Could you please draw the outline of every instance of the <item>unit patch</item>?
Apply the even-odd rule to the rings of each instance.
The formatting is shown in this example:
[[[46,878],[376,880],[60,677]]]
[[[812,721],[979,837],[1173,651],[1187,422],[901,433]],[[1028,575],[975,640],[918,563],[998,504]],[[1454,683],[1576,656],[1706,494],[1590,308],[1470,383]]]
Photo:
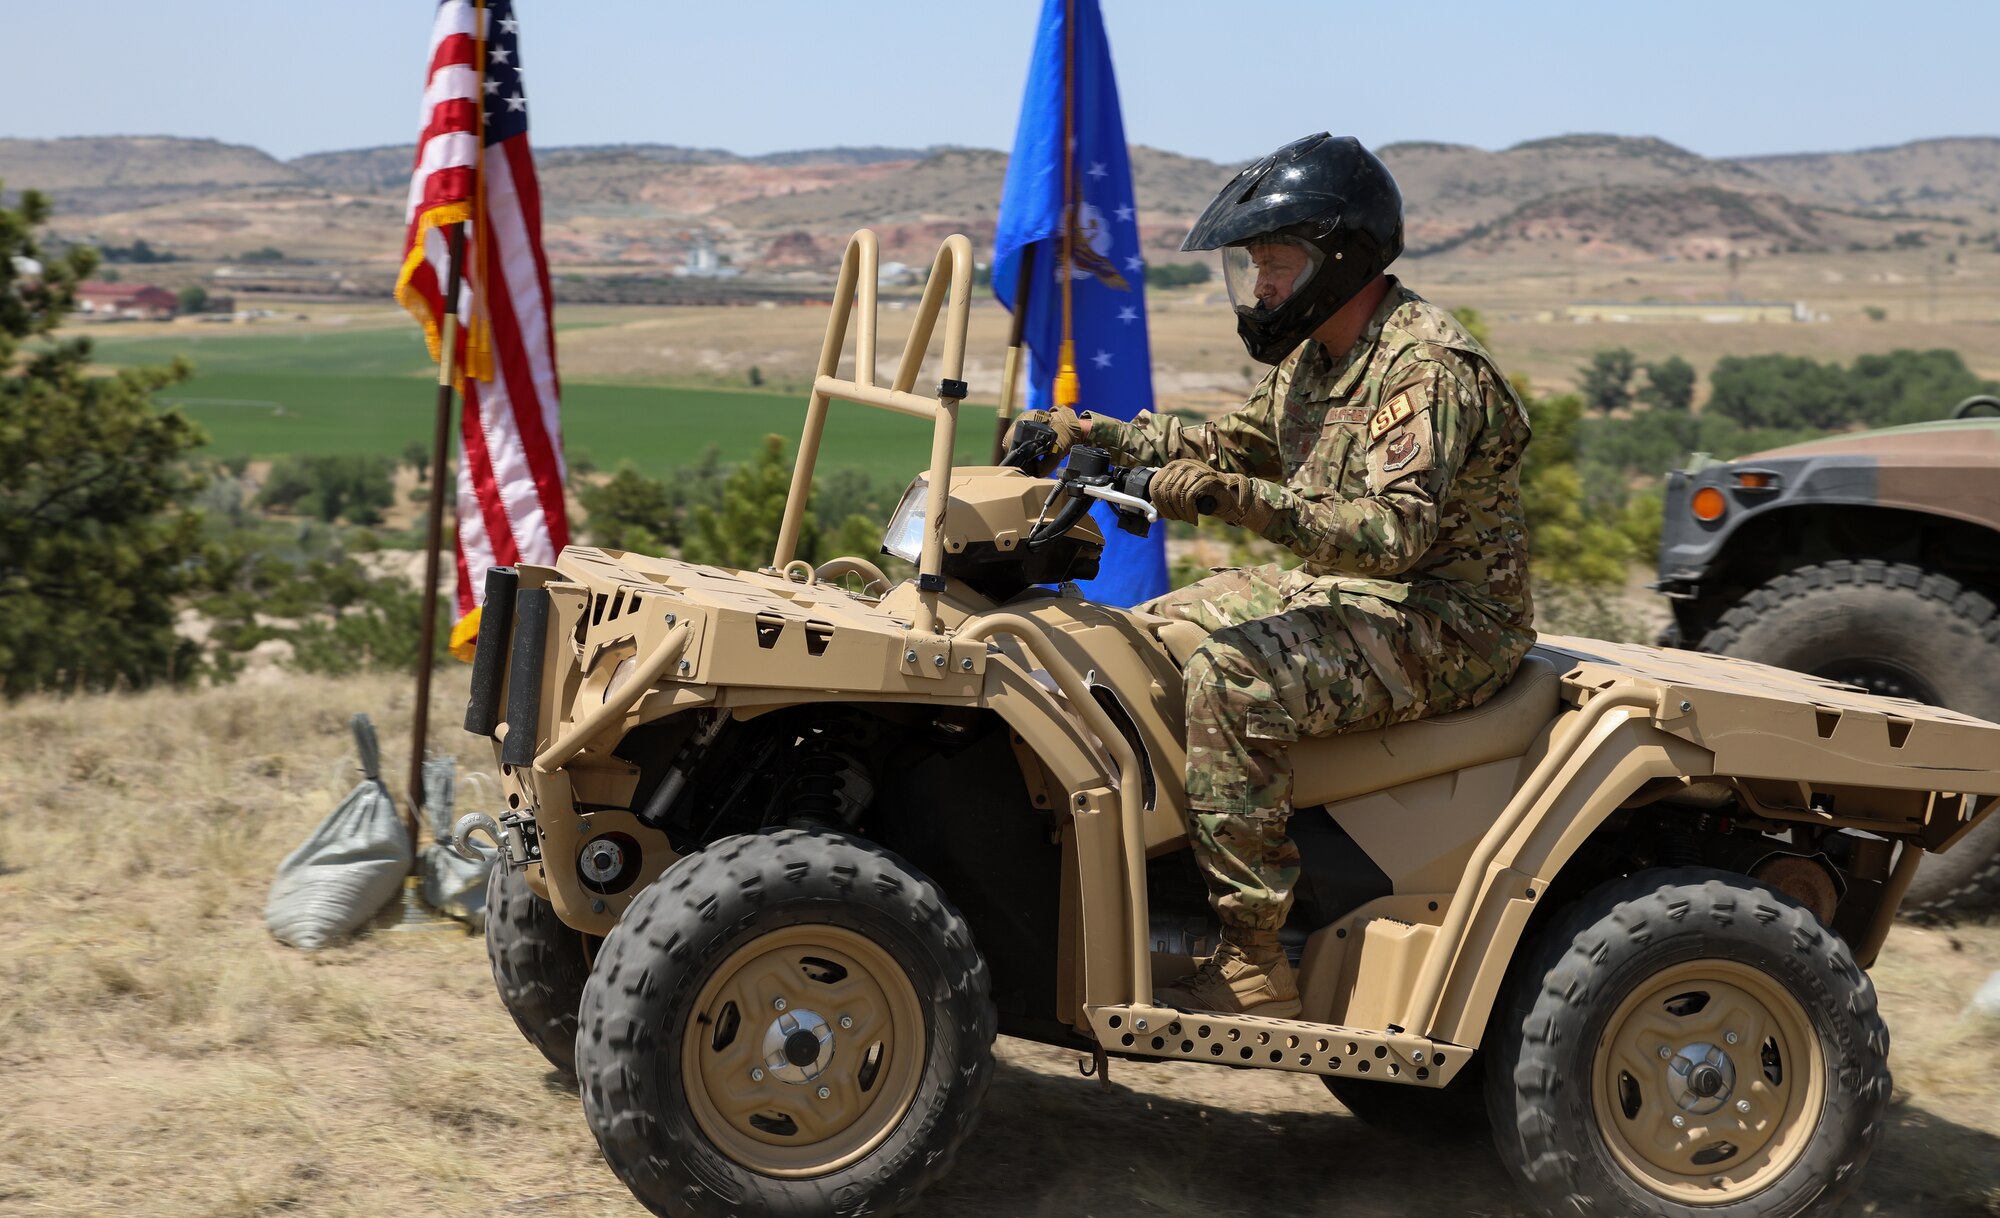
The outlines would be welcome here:
[[[1367,476],[1370,493],[1380,494],[1393,484],[1423,474],[1436,466],[1435,440],[1431,414],[1427,409],[1417,408],[1398,421],[1391,421],[1383,433],[1374,432],[1384,418],[1395,419],[1395,414],[1386,405],[1371,421],[1371,440],[1367,460]],[[1405,395],[1399,395],[1390,405],[1405,402]]]
[[[1399,471],[1416,458],[1421,452],[1421,445],[1416,436],[1407,431],[1398,435],[1389,442],[1384,453],[1384,470],[1391,472]]]
[[[1410,419],[1416,411],[1406,391],[1397,395],[1381,406],[1370,421],[1370,441],[1379,439],[1397,425]]]

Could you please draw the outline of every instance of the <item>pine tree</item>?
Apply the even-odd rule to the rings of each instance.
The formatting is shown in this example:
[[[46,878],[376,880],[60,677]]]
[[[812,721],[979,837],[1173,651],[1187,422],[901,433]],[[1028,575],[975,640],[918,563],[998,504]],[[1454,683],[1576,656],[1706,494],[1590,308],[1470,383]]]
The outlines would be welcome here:
[[[182,508],[201,486],[185,458],[204,438],[181,414],[155,408],[153,393],[190,375],[187,364],[129,370],[107,377],[90,375],[91,346],[87,338],[55,342],[22,356],[23,341],[48,338],[74,303],[75,285],[97,266],[96,251],[77,246],[45,258],[34,234],[50,212],[46,196],[26,190],[15,209],[0,208],[0,688],[8,697],[43,688],[90,690],[186,679],[197,667],[199,650],[174,632],[175,602],[202,548],[200,516]]]
[[[614,476],[603,484],[579,486],[577,496],[586,514],[591,543],[608,548],[655,555],[664,553],[666,548],[661,534],[672,515],[666,488],[660,481],[643,475],[629,465],[620,468]]]
[[[688,561],[741,569],[753,569],[768,565],[773,554],[790,485],[792,467],[786,459],[783,438],[767,435],[759,457],[732,470],[724,483],[720,507],[695,506],[681,556]],[[817,550],[818,528],[809,513],[803,522],[794,557],[811,562]]]

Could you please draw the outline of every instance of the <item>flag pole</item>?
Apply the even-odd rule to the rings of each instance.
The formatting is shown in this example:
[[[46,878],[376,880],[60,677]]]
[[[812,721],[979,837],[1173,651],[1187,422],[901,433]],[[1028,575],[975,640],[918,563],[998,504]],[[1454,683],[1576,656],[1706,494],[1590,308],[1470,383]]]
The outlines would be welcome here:
[[[466,223],[460,221],[447,226],[448,270],[440,328],[439,374],[432,446],[431,490],[428,515],[425,566],[409,786],[409,829],[413,851],[417,841],[420,809],[424,808],[423,765],[426,745],[431,673],[435,656],[435,631],[444,505],[444,486],[456,360],[458,299],[461,288]]]
[[[1064,205],[1061,253],[1062,311],[1058,367],[1052,385],[1051,399],[1056,406],[1074,406],[1079,398],[1079,383],[1075,361],[1072,321],[1072,286],[1075,267],[1074,244],[1078,231],[1080,201],[1075,188],[1075,1],[1068,0],[1063,27],[1066,45],[1064,58],[1063,199]]]
[[[997,466],[1005,454],[1005,445],[1012,418],[1031,288],[1036,246],[1031,243],[1023,248],[1012,312],[1010,335],[1003,369],[999,404],[997,408],[992,461]]]

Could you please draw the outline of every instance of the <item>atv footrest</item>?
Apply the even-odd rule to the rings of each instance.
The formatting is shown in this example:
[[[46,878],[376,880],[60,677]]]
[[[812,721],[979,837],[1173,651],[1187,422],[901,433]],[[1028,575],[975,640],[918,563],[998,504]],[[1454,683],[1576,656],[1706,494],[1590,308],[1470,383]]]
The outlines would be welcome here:
[[[1374,1080],[1442,1088],[1472,1056],[1469,1049],[1403,1033],[1357,1030],[1334,1025],[1243,1015],[1192,1014],[1149,1006],[1102,1006],[1087,1010],[1097,1039],[1107,1052],[1327,1075],[1356,1075]]]

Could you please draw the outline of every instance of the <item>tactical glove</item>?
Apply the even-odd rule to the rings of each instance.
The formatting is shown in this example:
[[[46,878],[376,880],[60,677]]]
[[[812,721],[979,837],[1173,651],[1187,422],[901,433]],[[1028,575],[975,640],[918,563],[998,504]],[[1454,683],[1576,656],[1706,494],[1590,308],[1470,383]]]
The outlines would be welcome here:
[[[1245,475],[1229,473],[1217,473],[1197,503],[1202,513],[1262,535],[1272,522],[1272,509],[1257,495],[1258,480]]]
[[[1017,441],[1020,424],[1027,422],[1035,422],[1049,425],[1055,434],[1055,441],[1048,455],[1059,458],[1067,454],[1071,447],[1086,435],[1084,422],[1077,412],[1069,407],[1058,407],[1053,411],[1032,410],[1023,412],[1016,418],[1015,431],[1010,437],[1009,445]]]
[[[1171,461],[1154,474],[1147,486],[1147,494],[1162,516],[1168,519],[1194,523],[1200,514],[1198,504],[1204,498],[1212,500],[1219,476],[1214,470],[1195,460],[1183,458]]]
[[[1164,517],[1193,523],[1201,514],[1260,532],[1270,523],[1270,512],[1256,493],[1256,480],[1245,475],[1220,473],[1197,461],[1184,458],[1171,461],[1154,475],[1147,489],[1148,496]]]

